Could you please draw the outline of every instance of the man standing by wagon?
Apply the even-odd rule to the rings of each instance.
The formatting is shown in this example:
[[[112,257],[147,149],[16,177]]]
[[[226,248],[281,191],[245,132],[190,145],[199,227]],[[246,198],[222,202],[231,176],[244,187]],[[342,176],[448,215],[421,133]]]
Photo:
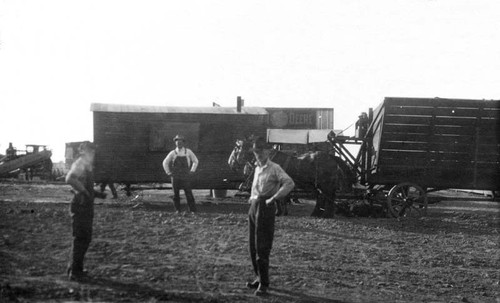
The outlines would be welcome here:
[[[196,171],[199,162],[196,156],[191,149],[185,147],[185,137],[181,135],[176,135],[173,139],[177,147],[169,153],[163,162],[163,167],[167,175],[171,177],[171,182],[174,193],[174,206],[178,214],[181,210],[180,201],[180,190],[183,189],[186,196],[189,211],[193,213],[196,212],[195,200],[192,191],[192,176]]]
[[[66,182],[72,187],[74,195],[70,205],[70,209],[72,224],[73,239],[71,257],[71,261],[68,267],[67,274],[71,280],[80,280],[86,277],[87,272],[83,270],[83,265],[84,257],[90,244],[92,236],[92,228],[94,213],[94,198],[96,197],[105,199],[106,195],[94,190],[93,165],[96,147],[93,143],[87,141],[82,143],[79,148],[80,156],[72,165],[66,177]]]
[[[256,159],[257,165],[255,169],[250,198],[249,221],[249,248],[253,269],[257,277],[256,281],[247,283],[248,288],[256,289],[255,296],[265,295],[269,286],[269,258],[273,243],[275,222],[276,204],[276,200],[284,198],[295,186],[294,182],[280,166],[269,159],[270,150],[263,138],[256,138],[253,144],[252,150]]]

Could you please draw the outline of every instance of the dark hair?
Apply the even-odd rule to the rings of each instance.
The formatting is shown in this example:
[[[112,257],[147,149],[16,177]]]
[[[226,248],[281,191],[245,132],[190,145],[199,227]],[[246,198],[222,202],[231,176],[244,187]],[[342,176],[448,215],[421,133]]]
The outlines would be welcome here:
[[[255,137],[253,141],[253,145],[252,149],[253,151],[260,150],[268,149],[269,147],[265,139],[261,137]]]

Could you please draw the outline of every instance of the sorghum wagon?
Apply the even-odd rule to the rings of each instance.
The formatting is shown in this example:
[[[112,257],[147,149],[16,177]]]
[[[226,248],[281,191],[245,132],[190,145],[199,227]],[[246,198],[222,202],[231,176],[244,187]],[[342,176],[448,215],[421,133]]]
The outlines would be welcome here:
[[[500,101],[429,98],[386,98],[375,110],[371,111],[368,119],[366,133],[359,137],[343,137],[330,133],[328,140],[336,153],[345,161],[349,162],[356,174],[359,187],[363,187],[364,195],[369,201],[383,204],[390,216],[420,216],[426,214],[428,201],[427,193],[448,188],[498,191],[500,186]],[[351,144],[360,145],[356,158],[346,145]]]

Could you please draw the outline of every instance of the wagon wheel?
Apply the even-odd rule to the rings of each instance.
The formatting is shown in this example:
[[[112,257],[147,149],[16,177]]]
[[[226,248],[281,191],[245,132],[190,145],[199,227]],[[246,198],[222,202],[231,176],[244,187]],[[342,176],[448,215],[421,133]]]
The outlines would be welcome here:
[[[409,182],[405,182],[394,186],[389,192],[387,199],[388,214],[394,217],[420,217],[426,215],[428,202],[426,192],[418,185]]]

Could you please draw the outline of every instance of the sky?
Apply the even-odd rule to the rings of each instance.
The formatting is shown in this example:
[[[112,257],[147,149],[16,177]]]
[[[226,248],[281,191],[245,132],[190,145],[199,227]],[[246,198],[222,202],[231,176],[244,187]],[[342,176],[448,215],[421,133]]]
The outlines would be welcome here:
[[[45,144],[53,151],[52,162],[64,161],[65,142],[93,140],[91,103],[104,103],[175,106],[212,106],[212,101],[224,106],[236,106],[236,96],[242,96],[246,106],[275,107],[321,107],[334,108],[334,129],[346,129],[346,134],[354,134],[354,123],[361,112],[378,106],[385,97],[430,97],[476,99],[500,99],[500,0],[269,0],[262,1],[216,0],[142,1],[0,0],[0,153],[4,154],[10,141],[20,150],[27,144]]]

